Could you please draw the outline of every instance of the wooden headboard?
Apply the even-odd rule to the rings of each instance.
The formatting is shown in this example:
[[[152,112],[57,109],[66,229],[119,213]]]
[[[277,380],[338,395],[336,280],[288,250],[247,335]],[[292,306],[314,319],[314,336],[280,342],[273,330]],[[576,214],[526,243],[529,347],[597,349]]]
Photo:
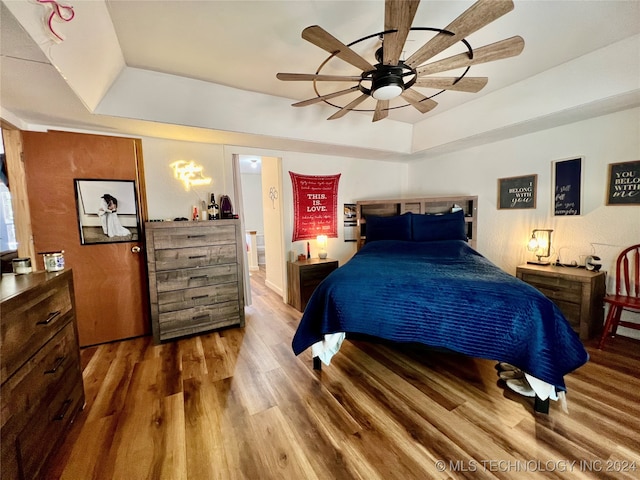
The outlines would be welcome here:
[[[476,249],[477,227],[477,196],[450,196],[435,196],[415,198],[365,200],[356,202],[357,224],[357,246],[359,250],[366,240],[366,215],[387,216],[399,215],[409,212],[419,214],[432,213],[430,214],[451,212],[453,207],[460,207],[464,211],[467,228],[467,235],[469,239],[469,244],[472,248]]]

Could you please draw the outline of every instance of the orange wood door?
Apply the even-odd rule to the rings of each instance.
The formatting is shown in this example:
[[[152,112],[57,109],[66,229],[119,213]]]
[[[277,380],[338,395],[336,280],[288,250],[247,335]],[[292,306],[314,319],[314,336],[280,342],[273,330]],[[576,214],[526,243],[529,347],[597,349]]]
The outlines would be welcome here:
[[[81,347],[149,334],[148,293],[143,225],[146,213],[140,141],[135,139],[63,132],[23,132],[23,153],[35,249],[36,253],[64,250],[65,266],[73,271],[79,341]],[[139,240],[134,242],[81,245],[74,179],[134,180],[138,194]],[[44,269],[42,254],[36,256],[36,267],[39,271]],[[139,247],[141,252],[135,253],[135,247]]]

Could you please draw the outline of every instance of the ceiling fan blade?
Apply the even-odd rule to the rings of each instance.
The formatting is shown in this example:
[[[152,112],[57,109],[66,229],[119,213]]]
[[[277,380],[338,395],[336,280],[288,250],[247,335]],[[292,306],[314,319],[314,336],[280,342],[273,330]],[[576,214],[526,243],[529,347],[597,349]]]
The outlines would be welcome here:
[[[449,90],[473,93],[478,93],[488,82],[488,77],[465,77],[461,78],[457,77],[428,77],[426,78],[417,78],[413,86],[431,88],[443,90]]]
[[[334,55],[348,63],[357,67],[364,71],[370,71],[376,69],[370,63],[354,51],[337,39],[320,27],[316,25],[305,28],[302,33],[302,38]]]
[[[362,94],[362,95],[354,100],[334,114],[327,119],[331,120],[340,118],[350,111],[369,97],[370,96],[366,94]]]
[[[292,106],[298,107],[311,105],[317,103],[333,98],[353,92],[359,90],[359,86],[355,86],[348,89],[339,91],[329,94],[317,97],[292,104]]]
[[[410,103],[411,105],[422,113],[426,113],[431,110],[437,106],[437,102],[422,95],[414,90],[410,89],[405,89],[401,95],[404,99]]]
[[[514,7],[513,1],[509,0],[479,0],[446,27],[445,30],[455,33],[451,35],[444,33],[439,33],[419,49],[404,62],[414,68],[476,31],[492,22],[498,18],[511,11]]]
[[[457,55],[419,67],[417,71],[418,76],[442,72],[458,68],[465,67],[507,58],[519,55],[522,51],[524,47],[524,40],[519,36],[515,36],[477,49],[473,50],[473,58],[470,59],[468,53],[464,53]]]
[[[389,100],[378,100],[372,121],[375,122],[383,119],[387,117],[388,115]]]
[[[383,63],[386,65],[398,65],[403,48],[417,10],[420,0],[385,0],[385,20],[384,31],[397,30],[397,32],[389,33],[384,34],[383,43]]]
[[[354,81],[358,82],[363,78],[360,76],[340,76],[332,75],[310,74],[288,73],[279,73],[275,76],[280,80],[287,81]]]

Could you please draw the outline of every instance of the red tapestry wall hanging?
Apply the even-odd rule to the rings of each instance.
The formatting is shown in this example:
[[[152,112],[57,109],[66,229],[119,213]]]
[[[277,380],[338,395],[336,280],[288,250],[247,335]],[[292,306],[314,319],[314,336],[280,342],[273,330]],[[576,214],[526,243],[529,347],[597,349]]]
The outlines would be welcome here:
[[[340,174],[327,176],[300,175],[289,171],[292,180],[294,207],[294,224],[292,241],[314,239],[319,235],[325,235],[331,238],[337,238],[337,203],[338,185]]]

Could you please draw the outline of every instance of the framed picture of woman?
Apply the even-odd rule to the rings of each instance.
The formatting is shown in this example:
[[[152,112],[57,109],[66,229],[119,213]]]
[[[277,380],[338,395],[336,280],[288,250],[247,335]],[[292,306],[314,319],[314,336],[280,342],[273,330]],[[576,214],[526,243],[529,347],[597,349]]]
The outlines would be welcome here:
[[[140,224],[136,196],[135,181],[129,180],[75,179],[75,192],[81,245],[126,242],[134,242],[139,240]]]

